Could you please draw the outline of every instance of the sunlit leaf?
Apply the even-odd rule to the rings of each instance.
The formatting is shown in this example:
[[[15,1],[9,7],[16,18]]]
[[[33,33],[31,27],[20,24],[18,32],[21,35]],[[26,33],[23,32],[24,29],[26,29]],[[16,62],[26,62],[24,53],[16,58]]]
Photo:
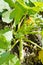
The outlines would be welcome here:
[[[13,17],[15,19],[15,23],[18,24],[20,21],[22,17],[26,12],[26,11],[17,1],[15,4],[15,9],[11,12],[10,16],[11,20]]]
[[[5,28],[0,30],[0,35],[5,33],[9,31],[11,29],[9,27],[5,27]]]
[[[8,4],[8,2],[7,4],[4,0],[0,0],[0,12],[3,12],[4,9],[10,10],[10,8]]]
[[[11,52],[6,52],[0,55],[0,65],[2,65],[6,64],[7,65],[7,64],[12,65],[20,65],[19,59],[17,58],[18,57],[12,54],[9,53]]]
[[[5,28],[4,30],[0,30],[0,48],[3,49],[7,49],[11,43],[12,37],[13,39],[12,30],[11,32],[9,28]]]
[[[10,53],[6,52],[0,55],[0,65],[2,65],[4,62],[9,61]]]
[[[36,6],[43,7],[43,2],[34,2],[35,7]]]
[[[0,48],[3,49],[7,49],[9,44],[10,43],[6,40],[5,36],[1,35],[0,36]]]
[[[14,5],[14,1],[16,0],[12,1],[14,0],[3,0],[8,3],[10,7],[15,7]]]
[[[13,31],[9,31],[3,34],[5,37],[7,41],[11,41],[13,37],[12,32]]]
[[[15,56],[10,60],[9,65],[20,65],[20,62],[18,58],[16,57],[18,56]]]
[[[2,15],[2,21],[6,23],[10,23],[14,20],[12,19],[10,19],[10,12],[12,11],[6,11],[8,12],[4,12]]]

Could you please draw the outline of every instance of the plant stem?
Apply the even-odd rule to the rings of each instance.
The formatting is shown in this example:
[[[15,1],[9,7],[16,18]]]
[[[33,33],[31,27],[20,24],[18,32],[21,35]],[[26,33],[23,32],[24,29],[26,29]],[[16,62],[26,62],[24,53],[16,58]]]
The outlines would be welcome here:
[[[26,16],[27,12],[21,20],[19,24],[18,25],[18,31],[20,29],[21,25],[24,21],[23,21],[26,17]]]
[[[36,46],[42,50],[43,50],[43,48],[38,45],[36,44],[38,43],[35,43],[32,41],[25,38],[25,41],[28,42],[29,42]]]
[[[20,43],[19,54],[20,61],[22,62],[23,60],[23,42],[21,38]]]
[[[16,45],[19,40],[15,41],[15,42],[12,46],[8,51],[11,51],[15,45]]]
[[[27,33],[29,34],[40,34],[42,32],[40,31],[34,31],[32,32]]]

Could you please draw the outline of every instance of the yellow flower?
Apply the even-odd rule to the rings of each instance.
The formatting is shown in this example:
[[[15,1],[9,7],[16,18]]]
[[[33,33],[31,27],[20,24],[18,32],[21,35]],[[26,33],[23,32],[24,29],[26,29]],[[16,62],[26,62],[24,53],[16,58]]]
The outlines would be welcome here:
[[[34,24],[34,21],[32,17],[28,17],[30,18],[26,20],[26,24],[28,25],[29,24]]]
[[[43,65],[43,50],[42,50],[40,51],[39,52],[39,56],[38,56],[42,63]]]

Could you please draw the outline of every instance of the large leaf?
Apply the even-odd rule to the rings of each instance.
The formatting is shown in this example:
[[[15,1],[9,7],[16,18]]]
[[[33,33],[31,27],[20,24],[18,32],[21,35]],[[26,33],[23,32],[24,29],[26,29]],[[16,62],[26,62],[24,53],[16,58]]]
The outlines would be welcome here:
[[[5,36],[1,35],[0,36],[0,48],[3,49],[7,49],[9,44],[10,43],[6,40]]]
[[[7,27],[1,30],[0,31],[0,35],[6,36],[5,37],[7,41],[11,41],[13,37],[12,31],[8,28]]]
[[[0,30],[0,35],[5,33],[9,31],[11,29],[9,27],[5,27],[5,28]]]
[[[28,10],[29,15],[33,15],[37,13],[41,10],[41,7],[36,6],[38,7],[34,6],[35,7],[27,6],[26,3],[25,5],[23,0],[22,1],[20,0],[21,1],[17,0],[15,3],[15,7],[12,11],[10,15],[11,20],[13,17],[15,19],[15,23],[18,24],[23,16],[23,15],[27,13]]]
[[[15,20],[16,25],[17,24],[21,21],[20,20],[26,12],[26,11],[17,1],[15,4],[15,9],[13,9],[13,11],[11,13],[10,18],[14,18]]]
[[[27,6],[34,7],[35,6],[33,2],[30,1],[32,0],[26,0],[25,2]]]
[[[43,2],[43,0],[38,0],[39,2]]]
[[[17,56],[15,56],[10,60],[9,65],[20,65],[19,58],[18,60]]]
[[[12,38],[13,38],[12,31],[9,31],[3,34],[5,36],[6,40],[11,42]]]
[[[43,2],[34,2],[34,5],[39,7],[43,7]]]
[[[8,63],[9,65],[20,65],[19,59],[17,58],[18,57],[12,54],[10,54],[10,52],[6,52],[0,55],[0,65],[5,64],[6,63],[6,65],[7,65],[7,63]],[[6,62],[8,62],[6,63]]]
[[[3,0],[5,1],[12,7],[14,7],[14,1],[12,0]]]
[[[0,48],[3,49],[7,49],[9,46],[13,37],[12,33],[13,32],[9,30],[11,29],[7,28],[3,30],[0,30]]]
[[[4,12],[2,15],[2,21],[7,23],[11,23],[13,20],[14,19],[10,19],[10,12],[12,11],[6,11],[8,12]]]
[[[43,0],[29,0],[32,2],[43,2]]]
[[[4,0],[0,0],[0,12],[3,12],[4,9],[10,10],[10,8],[8,4],[8,2],[7,4]]]
[[[0,55],[0,65],[2,65],[4,62],[9,61],[10,57],[10,53],[6,52]]]

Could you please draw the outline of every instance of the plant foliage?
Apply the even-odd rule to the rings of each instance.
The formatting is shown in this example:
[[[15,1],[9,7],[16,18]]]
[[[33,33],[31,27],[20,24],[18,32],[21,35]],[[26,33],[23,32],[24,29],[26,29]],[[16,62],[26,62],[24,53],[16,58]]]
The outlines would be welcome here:
[[[42,34],[43,36],[43,17],[38,13],[43,12],[43,1],[41,0],[0,0],[0,15],[1,13],[0,17],[2,17],[1,20],[2,18],[2,22],[0,19],[1,22],[7,24],[8,26],[6,28],[6,26],[2,29],[0,31],[0,51],[2,48],[5,52],[4,53],[0,52],[0,65],[20,65],[20,62],[23,61],[24,57],[23,56],[23,42],[25,41],[29,42],[28,41],[32,43],[32,44],[37,46],[37,47],[41,49],[41,51],[39,51],[39,61],[41,58],[42,65],[43,63],[43,52],[41,47],[33,42],[28,40],[26,37],[26,35],[34,34],[32,35],[36,34],[40,34],[42,36],[42,40],[43,38]],[[14,54],[10,53],[13,48],[17,43],[19,40],[20,45],[18,46],[20,47],[19,52],[19,60],[18,57]],[[12,40],[14,40],[14,44],[12,45],[11,46]],[[10,23],[11,25],[10,27],[9,25]],[[43,45],[43,42],[42,43]]]

